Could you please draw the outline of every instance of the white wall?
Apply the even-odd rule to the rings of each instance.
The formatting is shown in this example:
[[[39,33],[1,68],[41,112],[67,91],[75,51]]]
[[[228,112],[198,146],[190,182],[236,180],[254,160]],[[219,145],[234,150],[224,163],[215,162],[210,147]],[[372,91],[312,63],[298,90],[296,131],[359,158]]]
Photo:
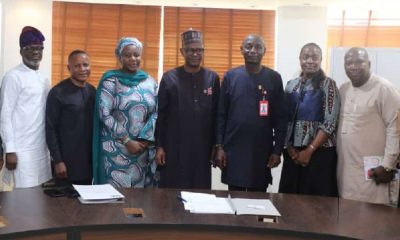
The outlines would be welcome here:
[[[43,58],[40,69],[46,76],[51,77],[51,49],[52,35],[51,37],[52,29],[52,0],[2,0],[2,15],[1,42],[2,52],[0,64],[0,75],[2,79],[3,74],[15,66],[22,62],[22,61],[19,51],[19,36],[23,27],[27,25],[33,26],[39,29],[44,35],[46,39],[44,43],[45,49],[43,54]]]
[[[298,75],[300,68],[299,61],[298,59],[300,50],[303,45],[309,42],[316,42],[322,49],[326,49],[327,35],[327,12],[326,7],[321,7],[301,6],[299,7],[279,7],[277,11],[277,25],[276,27],[277,31],[276,44],[277,48],[276,61],[277,61],[276,68],[282,76],[284,82],[289,80]],[[322,66],[325,65],[323,61]]]
[[[400,89],[400,70],[399,66],[400,60],[400,48],[366,48],[369,55],[369,59],[371,63],[371,72],[385,78],[393,83],[396,87]],[[340,47],[336,47],[331,49],[331,56],[330,60],[331,70],[329,75],[336,81],[338,87],[349,80],[345,72],[344,65],[344,57],[349,48]]]

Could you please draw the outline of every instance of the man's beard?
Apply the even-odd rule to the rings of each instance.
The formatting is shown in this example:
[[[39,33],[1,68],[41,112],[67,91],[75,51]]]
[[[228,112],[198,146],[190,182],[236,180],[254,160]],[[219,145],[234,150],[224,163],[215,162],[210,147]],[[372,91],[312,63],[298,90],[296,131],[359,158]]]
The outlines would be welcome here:
[[[187,62],[187,64],[186,62],[187,66],[194,68],[200,67],[201,63],[201,62],[195,64],[193,63]]]
[[[245,61],[246,65],[255,65],[253,66],[258,65],[261,63],[261,60],[253,61],[246,61],[248,60]]]
[[[24,63],[30,67],[32,67],[36,69],[38,69],[40,65],[41,60],[30,60],[24,59]]]

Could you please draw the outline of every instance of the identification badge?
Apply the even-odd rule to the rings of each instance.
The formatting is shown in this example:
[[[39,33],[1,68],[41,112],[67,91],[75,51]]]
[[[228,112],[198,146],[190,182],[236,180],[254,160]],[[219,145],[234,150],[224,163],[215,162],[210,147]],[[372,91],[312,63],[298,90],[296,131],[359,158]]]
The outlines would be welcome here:
[[[269,112],[269,104],[268,100],[263,100],[259,101],[259,115],[262,116],[268,116]]]

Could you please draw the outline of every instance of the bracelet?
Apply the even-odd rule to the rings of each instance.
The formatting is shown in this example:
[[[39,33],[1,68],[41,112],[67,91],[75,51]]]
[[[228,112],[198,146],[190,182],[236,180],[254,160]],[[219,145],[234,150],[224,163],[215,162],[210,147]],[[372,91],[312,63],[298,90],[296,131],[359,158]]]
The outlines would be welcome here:
[[[218,148],[223,148],[223,144],[215,144],[215,147]]]
[[[124,145],[126,145],[131,139],[129,137],[127,137],[122,141],[120,142]]]
[[[311,144],[309,144],[309,147],[314,151],[317,149]]]

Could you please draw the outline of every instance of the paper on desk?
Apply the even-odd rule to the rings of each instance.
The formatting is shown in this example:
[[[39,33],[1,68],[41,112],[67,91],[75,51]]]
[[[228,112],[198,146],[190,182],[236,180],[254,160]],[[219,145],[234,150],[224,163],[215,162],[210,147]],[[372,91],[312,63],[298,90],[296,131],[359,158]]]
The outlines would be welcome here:
[[[211,201],[205,202],[204,202],[195,206],[195,207],[190,210],[191,213],[202,213],[207,214],[205,213],[218,214],[235,214],[235,212],[230,206],[227,200],[227,198],[216,198]]]
[[[124,198],[108,199],[91,200],[85,200],[80,197],[78,197],[78,200],[83,204],[96,204],[113,203],[125,203]]]
[[[181,191],[181,197],[187,201],[198,201],[214,199],[216,198],[216,196],[215,194],[197,193],[195,192]]]
[[[275,207],[270,200],[266,199],[255,199],[233,198],[219,198],[212,194],[197,193],[187,192],[182,191],[181,194],[185,208],[185,210],[188,210],[192,213],[199,213],[222,214],[227,214],[248,215],[273,216],[281,216],[279,212]]]
[[[183,202],[184,204],[185,210],[189,210],[193,209],[198,205],[203,202],[207,202],[211,201],[217,197],[213,194],[198,193],[183,191],[181,191],[181,198],[185,201]]]
[[[181,193],[181,198],[185,201],[183,201],[185,209],[193,213],[206,213],[227,214],[234,214],[234,212],[227,202],[226,198],[218,198],[213,194],[199,193],[183,191]]]
[[[112,186],[112,185],[108,184],[104,184],[102,185],[73,185],[73,186],[83,200],[103,200],[120,199],[125,197]]]
[[[250,215],[271,216],[281,216],[279,212],[272,203],[269,199],[252,199],[236,198],[232,198],[231,201],[232,201],[236,211],[237,216],[238,215]]]

